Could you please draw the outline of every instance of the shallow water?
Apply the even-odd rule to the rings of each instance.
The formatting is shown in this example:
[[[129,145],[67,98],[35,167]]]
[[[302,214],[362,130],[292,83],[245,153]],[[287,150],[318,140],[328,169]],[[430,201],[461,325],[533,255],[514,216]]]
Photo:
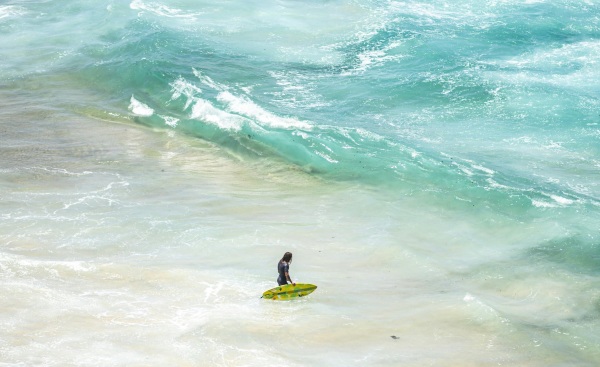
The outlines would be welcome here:
[[[367,365],[386,366],[596,366],[600,361],[599,173],[598,4],[574,2],[495,2],[483,5],[466,1],[450,5],[440,2],[234,2],[219,4],[180,1],[90,4],[70,0],[61,3],[13,1],[0,6],[0,283],[3,296],[0,300],[0,365],[149,365],[254,366],[277,363],[295,366]],[[266,302],[259,294],[275,285],[277,261],[286,250],[295,253],[290,273],[295,281],[319,285],[309,297],[289,302]]]

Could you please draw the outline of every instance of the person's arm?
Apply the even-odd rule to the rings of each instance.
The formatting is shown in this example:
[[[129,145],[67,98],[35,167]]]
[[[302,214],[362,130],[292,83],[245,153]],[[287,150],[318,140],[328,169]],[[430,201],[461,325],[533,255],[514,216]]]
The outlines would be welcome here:
[[[291,279],[289,275],[289,272],[287,271],[285,272],[286,280],[289,282],[293,285],[295,286],[295,284]]]

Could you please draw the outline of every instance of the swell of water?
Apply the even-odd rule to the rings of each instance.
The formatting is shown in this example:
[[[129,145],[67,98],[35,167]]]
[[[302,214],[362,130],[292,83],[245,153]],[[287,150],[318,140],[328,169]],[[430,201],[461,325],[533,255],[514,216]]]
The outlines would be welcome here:
[[[11,1],[0,7],[0,287],[4,296],[0,302],[0,362],[9,364],[80,365],[262,365],[273,362],[294,365],[414,365],[463,366],[487,364],[530,366],[564,365],[595,366],[600,360],[598,349],[600,224],[599,6],[593,2],[498,1],[489,3],[425,1],[304,2],[284,1],[218,3],[177,0],[88,3],[71,0],[60,3]],[[288,303],[265,303],[256,297],[274,283],[274,264],[284,251],[294,251],[293,278],[320,286],[310,298]]]

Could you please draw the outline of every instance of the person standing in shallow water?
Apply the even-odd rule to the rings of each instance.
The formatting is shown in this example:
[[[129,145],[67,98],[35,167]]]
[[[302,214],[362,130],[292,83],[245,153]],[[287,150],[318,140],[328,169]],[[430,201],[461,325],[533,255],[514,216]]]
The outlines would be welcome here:
[[[288,282],[295,285],[291,278],[289,274],[289,267],[292,261],[292,252],[286,252],[281,259],[278,264],[278,273],[279,273],[277,281],[280,286],[288,284]]]

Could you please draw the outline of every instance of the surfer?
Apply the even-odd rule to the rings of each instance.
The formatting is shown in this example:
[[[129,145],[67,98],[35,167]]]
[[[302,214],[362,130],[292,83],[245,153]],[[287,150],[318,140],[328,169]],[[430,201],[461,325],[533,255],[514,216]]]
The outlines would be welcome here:
[[[279,275],[277,281],[279,285],[284,285],[288,284],[288,282],[295,286],[295,283],[291,279],[289,273],[289,267],[292,260],[292,252],[286,252],[281,259],[278,264],[278,271]]]

